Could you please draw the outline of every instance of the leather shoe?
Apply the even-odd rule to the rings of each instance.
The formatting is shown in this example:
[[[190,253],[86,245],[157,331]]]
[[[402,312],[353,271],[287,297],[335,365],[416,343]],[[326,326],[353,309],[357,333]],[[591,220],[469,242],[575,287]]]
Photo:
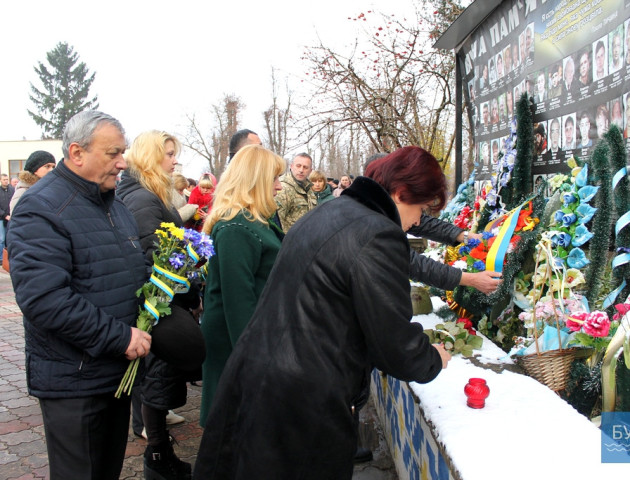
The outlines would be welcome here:
[[[373,454],[371,450],[367,448],[362,447],[358,446],[354,456],[354,462],[355,464],[360,463],[364,463],[372,460],[373,458]]]

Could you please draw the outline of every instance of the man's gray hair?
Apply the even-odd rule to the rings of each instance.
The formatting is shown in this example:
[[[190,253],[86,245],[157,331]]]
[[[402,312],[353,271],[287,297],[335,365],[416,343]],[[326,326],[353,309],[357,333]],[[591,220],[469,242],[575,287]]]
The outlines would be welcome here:
[[[93,140],[94,131],[103,123],[107,123],[113,125],[125,136],[125,132],[120,122],[113,117],[105,113],[94,110],[87,110],[76,114],[69,120],[65,127],[63,135],[62,151],[65,159],[69,158],[69,147],[72,143],[76,143],[86,150]]]

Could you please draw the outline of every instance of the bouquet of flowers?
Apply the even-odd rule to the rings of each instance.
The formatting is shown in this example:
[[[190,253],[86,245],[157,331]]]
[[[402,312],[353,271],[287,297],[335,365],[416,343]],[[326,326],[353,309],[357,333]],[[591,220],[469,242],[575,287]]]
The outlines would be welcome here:
[[[434,329],[425,329],[425,332],[429,337],[432,344],[438,343],[442,343],[447,351],[454,355],[460,353],[465,357],[472,357],[474,349],[480,349],[483,343],[483,339],[477,335],[470,320],[466,318],[459,318],[456,322],[449,321],[436,325]]]
[[[150,279],[135,293],[139,297],[144,294],[144,304],[139,310],[136,325],[139,329],[150,333],[154,326],[158,324],[160,318],[171,313],[170,304],[175,294],[188,292],[191,280],[203,274],[201,267],[205,267],[206,260],[215,254],[212,240],[208,236],[195,230],[176,227],[173,223],[162,223],[155,233],[158,239],[157,248],[153,255],[153,271]],[[122,393],[130,394],[137,372],[140,358],[132,360],[115,394],[116,398],[120,398]]]

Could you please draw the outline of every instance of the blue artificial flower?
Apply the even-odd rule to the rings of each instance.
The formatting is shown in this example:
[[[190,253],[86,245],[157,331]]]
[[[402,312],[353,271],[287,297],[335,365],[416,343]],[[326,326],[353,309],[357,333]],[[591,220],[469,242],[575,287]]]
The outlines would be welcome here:
[[[497,201],[497,196],[495,192],[493,191],[489,191],[486,197],[486,201],[488,205],[493,206],[495,206]]]
[[[486,268],[485,264],[482,260],[478,260],[473,263],[473,268],[477,270],[478,271],[484,271]]]
[[[562,258],[553,256],[553,260],[554,264],[557,268],[562,268],[564,265],[564,261]]]
[[[210,238],[204,235],[196,248],[197,253],[202,257],[209,258],[215,255],[215,251],[214,249],[213,242]]]
[[[554,217],[555,223],[562,223],[565,213],[561,210],[557,210],[554,214]]]
[[[470,248],[467,246],[461,246],[459,250],[460,255],[466,255],[470,252]]]
[[[512,152],[510,152],[506,154],[505,159],[505,163],[509,166],[513,166],[515,162],[515,159],[516,155]]]
[[[567,263],[570,268],[575,268],[580,269],[589,264],[590,262],[586,257],[585,253],[579,248],[573,248],[569,254],[567,258]]]
[[[510,175],[507,173],[503,174],[502,174],[500,178],[500,183],[502,187],[506,187],[508,184],[510,180]]]
[[[577,202],[577,198],[572,192],[568,192],[563,194],[563,199],[564,205],[565,207],[573,203]]]
[[[577,175],[575,179],[575,183],[578,187],[582,187],[586,185],[588,178],[588,166],[589,165],[585,164]]]
[[[484,231],[482,234],[482,239],[487,241],[489,239],[493,237],[494,235],[493,233],[488,231]]]
[[[178,253],[173,253],[169,259],[169,263],[176,269],[178,269],[184,266],[184,262],[186,258],[184,254]]]
[[[558,231],[554,231],[551,236],[551,240],[554,246],[560,246],[565,248],[569,246],[571,241],[571,236],[567,233]]]
[[[585,224],[590,221],[593,216],[598,209],[593,207],[585,203],[581,203],[575,211],[578,217],[578,223]]]
[[[516,135],[517,129],[517,124],[516,117],[514,117],[511,122],[510,125],[511,134],[514,135]]]
[[[568,228],[571,225],[576,222],[577,218],[576,214],[570,213],[568,214],[564,214],[562,218],[562,222],[563,226]]]
[[[478,239],[474,238],[470,238],[467,243],[467,246],[471,248],[471,249],[476,247],[482,242]]]
[[[575,247],[579,247],[583,245],[587,242],[593,237],[593,233],[588,230],[586,226],[581,224],[576,227],[575,234],[571,243]]]
[[[630,248],[624,247],[618,247],[617,250],[617,254],[626,253],[630,253]]]
[[[578,194],[582,203],[586,203],[590,201],[595,195],[599,189],[601,187],[597,186],[595,186],[587,185],[582,187],[578,190]]]

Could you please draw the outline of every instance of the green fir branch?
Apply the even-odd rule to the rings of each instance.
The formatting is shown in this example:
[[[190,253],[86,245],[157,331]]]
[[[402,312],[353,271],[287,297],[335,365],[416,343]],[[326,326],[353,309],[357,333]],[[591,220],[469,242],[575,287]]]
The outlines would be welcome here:
[[[529,196],[533,189],[532,178],[532,165],[534,157],[534,131],[532,105],[526,93],[521,96],[516,106],[517,122],[517,130],[516,159],[512,176],[511,183],[513,187],[510,202],[506,201],[505,196],[506,209],[511,210],[521,203]]]
[[[592,231],[594,235],[590,242],[589,257],[590,262],[585,276],[588,287],[586,296],[590,306],[594,308],[602,286],[602,278],[607,262],[611,228],[613,222],[612,195],[612,178],[609,160],[610,150],[609,142],[603,139],[598,142],[590,162],[589,175],[592,180],[592,184],[600,187],[594,199],[594,206],[598,208],[593,220]]]

